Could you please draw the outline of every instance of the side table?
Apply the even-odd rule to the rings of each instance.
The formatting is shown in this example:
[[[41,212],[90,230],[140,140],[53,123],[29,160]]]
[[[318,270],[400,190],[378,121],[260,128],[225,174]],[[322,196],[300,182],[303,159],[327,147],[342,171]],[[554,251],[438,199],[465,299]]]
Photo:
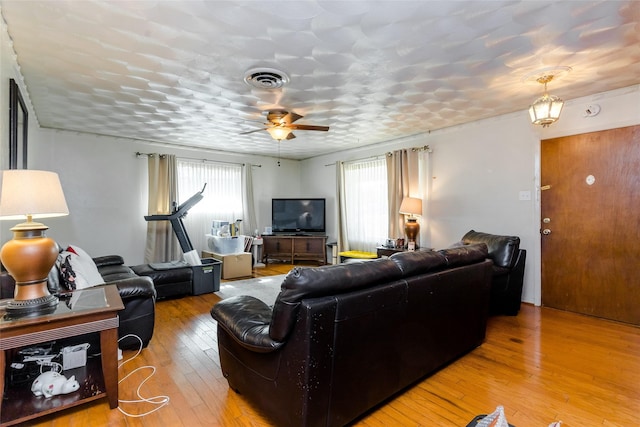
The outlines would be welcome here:
[[[383,246],[378,246],[376,249],[378,257],[388,257],[396,253],[408,251],[406,249],[402,248],[391,248]],[[432,251],[433,249],[434,248],[421,247],[416,251]]]
[[[401,248],[391,248],[383,246],[378,246],[376,249],[378,258],[379,257],[388,257],[394,254],[395,253],[402,252],[405,250]]]
[[[117,329],[119,325],[118,312],[124,308],[121,298],[115,285],[107,285],[72,292],[61,299],[54,313],[36,316],[13,318],[8,318],[0,311],[0,325],[0,378],[4,379],[0,385],[0,399],[1,405],[0,425],[7,426],[19,423],[104,397],[108,398],[110,408],[115,409],[118,405],[118,374]],[[89,360],[84,368],[75,368],[80,372],[75,376],[81,386],[78,391],[65,395],[55,396],[48,399],[36,397],[31,393],[30,384],[4,389],[4,381],[8,350],[99,331],[101,351],[101,364]],[[65,376],[73,375],[76,370],[64,371]]]

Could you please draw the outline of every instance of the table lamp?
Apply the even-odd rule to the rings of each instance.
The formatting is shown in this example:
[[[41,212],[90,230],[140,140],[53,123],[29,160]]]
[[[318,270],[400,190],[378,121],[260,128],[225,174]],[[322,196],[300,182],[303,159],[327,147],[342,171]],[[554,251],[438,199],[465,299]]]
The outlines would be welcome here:
[[[405,224],[405,233],[407,237],[408,244],[408,248],[414,247],[414,249],[419,249],[416,240],[419,233],[420,226],[415,215],[422,215],[422,199],[410,197],[404,197],[400,206],[399,213],[401,214],[410,215]]]
[[[2,174],[2,183],[0,199],[0,220],[17,220],[26,218],[26,221],[11,228],[13,239],[4,244],[0,252],[0,260],[8,272],[14,279],[16,283],[14,298],[6,307],[8,316],[36,315],[53,311],[58,303],[58,299],[49,292],[47,286],[47,277],[57,258],[58,253],[57,244],[45,235],[46,225],[32,221],[36,219],[68,215],[68,209],[58,175],[54,172],[34,170],[4,170]]]

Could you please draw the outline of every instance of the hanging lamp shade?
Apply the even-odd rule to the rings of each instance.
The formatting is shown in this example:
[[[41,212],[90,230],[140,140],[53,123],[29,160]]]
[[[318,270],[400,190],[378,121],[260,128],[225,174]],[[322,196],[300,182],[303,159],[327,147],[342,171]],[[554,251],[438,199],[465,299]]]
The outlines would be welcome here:
[[[539,77],[537,81],[545,86],[545,91],[543,96],[537,99],[529,108],[529,112],[532,124],[541,125],[547,127],[558,120],[564,104],[563,100],[556,96],[550,95],[547,92],[547,83],[553,79],[553,75]]]

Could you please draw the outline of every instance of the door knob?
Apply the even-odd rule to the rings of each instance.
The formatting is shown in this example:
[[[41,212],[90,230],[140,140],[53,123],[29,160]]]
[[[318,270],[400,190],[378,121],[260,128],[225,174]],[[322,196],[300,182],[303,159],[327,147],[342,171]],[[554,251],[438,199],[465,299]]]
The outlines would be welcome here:
[[[546,224],[551,222],[551,219],[549,218],[544,218],[543,220],[543,224],[544,223]]]
[[[549,229],[543,229],[542,232],[543,235],[547,235],[551,234],[551,230]]]

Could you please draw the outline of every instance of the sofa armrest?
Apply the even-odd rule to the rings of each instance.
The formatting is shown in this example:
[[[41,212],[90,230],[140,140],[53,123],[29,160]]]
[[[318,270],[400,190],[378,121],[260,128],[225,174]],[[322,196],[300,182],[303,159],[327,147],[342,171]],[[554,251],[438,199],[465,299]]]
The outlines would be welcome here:
[[[218,327],[224,329],[237,342],[242,346],[252,351],[263,353],[271,352],[280,348],[284,343],[273,340],[269,335],[269,329],[272,313],[272,309],[262,301],[254,297],[246,295],[241,295],[218,302],[211,310],[211,315],[218,323]]]
[[[155,301],[156,297],[156,291],[151,278],[144,276],[137,276],[108,282],[105,284],[116,285],[118,289],[120,297],[125,301],[127,299],[141,297],[152,297]]]
[[[114,265],[123,265],[124,261],[122,257],[118,255],[106,255],[108,256],[104,256],[96,257],[92,258],[98,268],[105,266]]]

